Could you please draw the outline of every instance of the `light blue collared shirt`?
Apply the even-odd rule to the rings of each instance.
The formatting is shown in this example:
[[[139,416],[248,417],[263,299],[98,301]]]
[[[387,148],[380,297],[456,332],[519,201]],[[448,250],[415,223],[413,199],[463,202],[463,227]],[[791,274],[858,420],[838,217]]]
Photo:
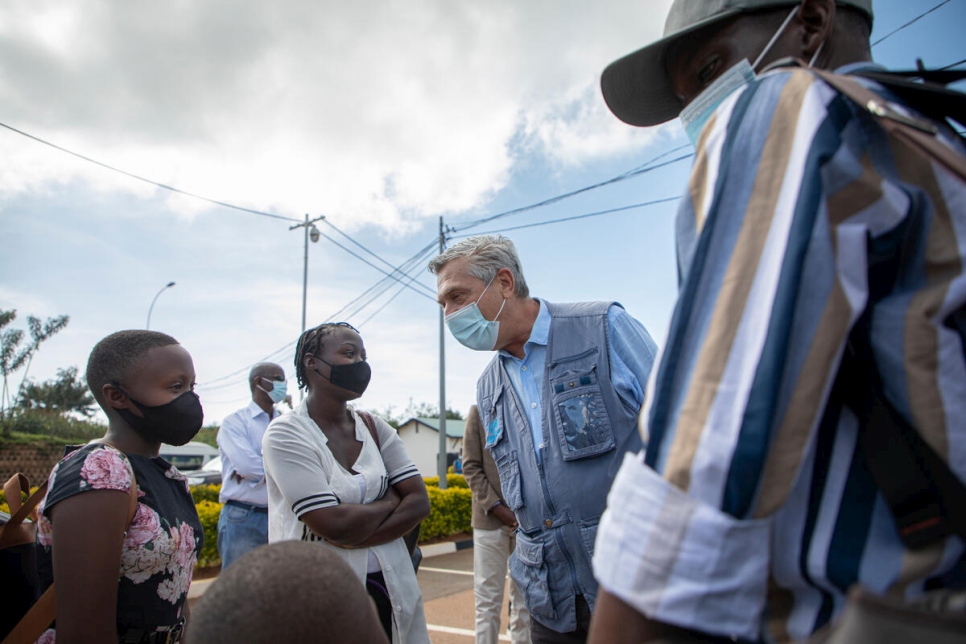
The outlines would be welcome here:
[[[640,407],[644,400],[644,390],[651,367],[656,357],[657,347],[650,335],[641,323],[632,317],[621,307],[612,305],[608,311],[608,325],[610,376],[616,391],[623,402],[636,408]],[[524,349],[524,358],[520,359],[503,350],[499,351],[503,365],[518,397],[524,406],[532,432],[534,447],[538,460],[542,460],[541,451],[544,445],[542,426],[542,408],[541,399],[546,353],[551,321],[551,315],[545,303],[535,297],[541,306]]]

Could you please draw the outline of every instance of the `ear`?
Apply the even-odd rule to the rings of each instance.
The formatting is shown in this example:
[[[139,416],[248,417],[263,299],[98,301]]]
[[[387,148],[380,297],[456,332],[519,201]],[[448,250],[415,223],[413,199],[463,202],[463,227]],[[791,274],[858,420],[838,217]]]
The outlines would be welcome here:
[[[129,404],[128,397],[115,386],[109,383],[102,386],[102,396],[109,406],[116,409],[119,408],[128,408]]]
[[[806,61],[810,60],[815,53],[824,42],[828,48],[828,42],[831,38],[836,16],[835,0],[802,0],[796,22],[800,28],[800,36],[801,58]]]
[[[501,294],[505,299],[511,299],[515,291],[515,280],[512,272],[506,267],[499,269],[496,275],[496,281],[499,285]]]

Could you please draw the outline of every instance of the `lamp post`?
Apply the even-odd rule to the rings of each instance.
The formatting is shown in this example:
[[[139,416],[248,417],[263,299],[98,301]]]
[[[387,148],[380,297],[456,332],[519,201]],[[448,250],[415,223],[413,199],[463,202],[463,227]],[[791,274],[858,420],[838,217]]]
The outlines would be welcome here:
[[[324,215],[309,220],[309,214],[305,214],[305,222],[290,226],[289,231],[300,227],[304,229],[304,251],[303,274],[302,312],[301,327],[301,332],[304,332],[306,328],[306,311],[307,289],[308,251],[308,246],[310,238],[313,243],[319,241],[320,233],[314,222],[325,219]]]
[[[151,314],[155,303],[162,292],[169,288],[174,287],[176,283],[173,280],[161,288],[155,296],[152,301],[148,311],[146,325],[146,329],[150,330],[150,324]]]

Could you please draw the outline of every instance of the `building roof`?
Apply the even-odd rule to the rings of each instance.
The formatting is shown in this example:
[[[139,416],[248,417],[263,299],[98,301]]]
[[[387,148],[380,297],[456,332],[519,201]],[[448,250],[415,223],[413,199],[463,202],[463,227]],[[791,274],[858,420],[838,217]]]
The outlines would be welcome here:
[[[462,439],[464,435],[466,421],[462,420],[446,419],[446,434],[448,438]],[[400,424],[400,429],[411,423],[418,423],[427,427],[439,433],[439,419],[427,417],[414,417]]]

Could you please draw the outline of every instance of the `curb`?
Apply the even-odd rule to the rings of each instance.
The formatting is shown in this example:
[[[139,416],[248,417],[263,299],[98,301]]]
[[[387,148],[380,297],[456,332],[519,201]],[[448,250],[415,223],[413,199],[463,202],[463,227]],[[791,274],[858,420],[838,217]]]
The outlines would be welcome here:
[[[472,539],[467,539],[460,541],[454,541],[437,543],[419,547],[421,551],[424,559],[436,556],[453,553],[454,552],[472,548],[473,544]]]

